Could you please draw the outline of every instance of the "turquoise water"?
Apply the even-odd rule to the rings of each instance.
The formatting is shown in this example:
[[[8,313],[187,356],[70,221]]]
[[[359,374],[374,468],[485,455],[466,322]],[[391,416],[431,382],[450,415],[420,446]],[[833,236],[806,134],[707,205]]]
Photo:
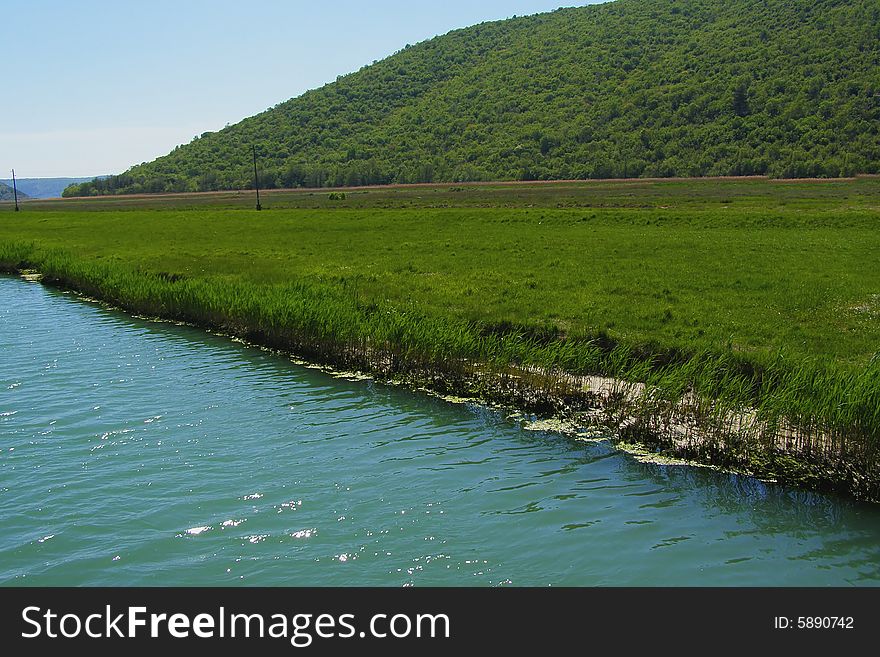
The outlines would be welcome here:
[[[447,402],[391,386],[339,378],[292,363],[283,357],[192,328],[140,320],[17,278],[0,277],[0,583],[8,585],[661,585],[876,585],[880,580],[880,507],[792,490],[702,468],[643,464],[602,444],[577,443],[549,432],[530,431],[500,411]]]

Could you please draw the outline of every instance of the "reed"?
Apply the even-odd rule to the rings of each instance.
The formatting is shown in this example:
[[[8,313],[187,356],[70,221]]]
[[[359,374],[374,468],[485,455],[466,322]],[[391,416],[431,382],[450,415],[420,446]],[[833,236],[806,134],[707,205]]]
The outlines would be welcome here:
[[[233,335],[327,365],[366,372],[421,387],[515,405],[530,411],[604,423],[618,429],[621,441],[648,443],[658,450],[800,485],[849,493],[860,499],[880,500],[880,356],[859,367],[817,357],[794,357],[781,353],[759,362],[729,351],[669,349],[642,343],[628,343],[603,336],[570,338],[516,324],[497,326],[364,298],[354,286],[311,280],[262,283],[231,277],[190,277],[144,270],[122,262],[97,260],[23,241],[0,242],[0,268],[6,271],[39,270],[45,283],[78,291],[138,315],[181,321]],[[600,386],[590,386],[591,377],[602,377]]]

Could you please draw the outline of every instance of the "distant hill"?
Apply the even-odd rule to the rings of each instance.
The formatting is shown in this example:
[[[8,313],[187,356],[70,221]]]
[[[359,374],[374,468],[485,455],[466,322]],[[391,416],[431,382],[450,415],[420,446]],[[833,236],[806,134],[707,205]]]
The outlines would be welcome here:
[[[619,0],[608,3],[477,25],[406,48],[388,58],[215,133],[208,133],[162,157],[101,182],[70,187],[66,194],[206,190],[251,186],[251,144],[258,146],[264,187],[484,180],[764,174],[781,177],[839,176],[880,171],[880,7],[878,0]]]
[[[30,198],[54,198],[61,197],[64,189],[72,184],[80,183],[93,180],[91,177],[81,177],[71,178],[17,178],[16,183],[19,194],[24,191]],[[10,186],[12,183],[11,178],[0,182]]]
[[[0,201],[14,200],[14,192],[13,187],[7,185],[0,181]],[[30,197],[28,195],[24,194],[20,188],[18,188],[18,199],[22,200]]]

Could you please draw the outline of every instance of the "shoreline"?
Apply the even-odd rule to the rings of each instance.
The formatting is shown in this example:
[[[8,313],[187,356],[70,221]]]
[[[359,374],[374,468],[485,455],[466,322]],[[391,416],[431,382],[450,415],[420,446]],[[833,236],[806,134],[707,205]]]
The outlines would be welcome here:
[[[47,276],[36,270],[0,263],[0,270],[50,287],[72,291],[80,297],[143,319],[191,326],[284,355],[294,362],[339,376],[373,380],[397,385],[459,403],[476,403],[536,417],[536,430],[545,429],[566,435],[575,440],[604,440],[636,458],[662,464],[707,467],[803,489],[842,494],[860,501],[880,502],[880,473],[858,471],[859,451],[851,447],[841,452],[838,443],[843,437],[820,426],[802,429],[782,416],[769,421],[759,417],[755,409],[743,408],[738,413],[689,391],[677,399],[666,398],[645,381],[633,381],[607,376],[573,374],[564,370],[465,361],[400,363],[394,351],[367,346],[360,352],[332,349],[275,333],[271,328],[242,325],[227,313],[219,322],[176,318],[173,313],[140,313],[133,303],[111,299],[67,277]]]
[[[441,393],[431,388],[417,387],[404,380],[379,377],[374,374],[360,371],[350,371],[299,358],[296,354],[266,346],[232,334],[216,331],[193,323],[158,317],[134,314],[99,298],[91,297],[75,289],[58,287],[47,284],[52,289],[72,294],[79,300],[99,305],[104,309],[119,312],[133,318],[154,323],[171,324],[200,330],[248,347],[262,350],[283,358],[298,366],[319,371],[334,378],[350,381],[371,381],[384,385],[402,387],[412,392],[425,394],[451,404],[478,405],[486,409],[504,414],[506,418],[518,424],[526,431],[546,432],[555,433],[577,442],[592,443],[607,443],[615,450],[625,453],[639,462],[659,465],[707,468],[726,473],[755,478],[766,483],[778,483],[776,479],[762,478],[747,472],[692,460],[676,458],[651,449],[650,445],[623,441],[613,427],[600,424],[584,424],[577,419],[558,415],[543,416],[525,411],[521,408],[474,396],[461,396]],[[22,270],[16,273],[5,272],[0,268],[0,275],[17,276],[27,282],[43,283],[43,274],[32,270]],[[611,386],[615,384],[628,385],[623,381],[600,377],[584,377]],[[592,409],[595,417],[599,417],[598,409]]]

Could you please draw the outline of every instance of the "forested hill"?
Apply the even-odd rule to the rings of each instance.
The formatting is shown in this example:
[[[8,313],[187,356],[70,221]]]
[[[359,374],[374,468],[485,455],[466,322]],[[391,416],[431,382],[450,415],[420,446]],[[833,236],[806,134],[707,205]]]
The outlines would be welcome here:
[[[69,188],[65,194],[207,190],[252,186],[251,143],[259,150],[262,186],[308,186],[501,179],[545,179],[766,174],[783,177],[837,176],[878,171],[880,160],[880,8],[879,0],[618,0],[608,3],[477,25],[426,41],[216,133],[207,133],[165,156],[108,179]]]

